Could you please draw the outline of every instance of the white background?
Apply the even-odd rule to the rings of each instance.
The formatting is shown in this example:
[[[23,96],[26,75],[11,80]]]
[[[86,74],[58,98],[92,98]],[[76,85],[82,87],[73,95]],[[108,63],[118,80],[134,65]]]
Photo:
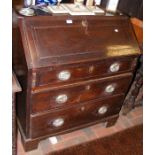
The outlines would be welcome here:
[[[0,155],[12,155],[12,2],[5,0],[1,0],[0,11]],[[144,155],[155,155],[155,1],[150,1],[144,0],[144,38],[144,50],[143,48],[144,54]]]
[[[5,0],[1,0],[0,3],[0,51],[0,155],[11,155],[12,153],[12,61],[11,63],[12,57],[12,1]]]

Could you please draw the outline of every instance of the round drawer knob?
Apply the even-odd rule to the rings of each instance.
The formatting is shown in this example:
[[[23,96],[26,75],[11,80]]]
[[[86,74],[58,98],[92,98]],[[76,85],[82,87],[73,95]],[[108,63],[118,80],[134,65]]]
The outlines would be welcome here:
[[[72,74],[68,71],[61,71],[58,75],[58,79],[62,81],[66,81],[66,80],[70,79],[71,75]]]
[[[62,118],[57,118],[59,119],[55,119],[52,124],[53,124],[54,127],[59,127],[63,125],[64,123],[64,119]]]
[[[115,31],[116,33],[120,31],[118,29],[114,29],[114,33]]]
[[[107,111],[107,107],[105,106],[103,106],[98,109],[98,114],[105,114]]]
[[[119,71],[120,67],[119,63],[113,63],[110,67],[110,71],[112,72],[116,72]]]
[[[68,99],[67,95],[65,94],[60,94],[62,95],[58,95],[56,98],[56,102],[60,104],[65,103]]]
[[[105,88],[105,92],[110,93],[114,92],[115,88],[114,85],[109,85]]]

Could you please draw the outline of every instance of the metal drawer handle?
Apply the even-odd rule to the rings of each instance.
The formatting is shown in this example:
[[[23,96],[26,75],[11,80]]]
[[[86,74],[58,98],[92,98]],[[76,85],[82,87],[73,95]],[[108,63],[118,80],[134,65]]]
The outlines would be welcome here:
[[[64,123],[64,119],[62,118],[58,118],[54,120],[52,124],[54,127],[59,127],[63,125]]]
[[[98,109],[98,114],[101,114],[102,115],[106,113],[108,108],[106,107],[108,106],[103,106]]]
[[[109,85],[105,88],[105,92],[110,93],[114,92],[115,88],[115,86],[113,85]]]
[[[60,94],[62,95],[58,95],[56,98],[56,102],[60,104],[65,103],[68,99],[67,95],[65,94]]]
[[[114,29],[114,33],[115,31],[116,33],[120,31],[118,29]]]
[[[62,81],[66,81],[66,80],[70,79],[71,75],[72,74],[68,71],[61,71],[58,75],[58,79]]]
[[[119,71],[120,67],[120,64],[118,63],[114,63],[110,66],[110,70],[111,72],[115,72]]]

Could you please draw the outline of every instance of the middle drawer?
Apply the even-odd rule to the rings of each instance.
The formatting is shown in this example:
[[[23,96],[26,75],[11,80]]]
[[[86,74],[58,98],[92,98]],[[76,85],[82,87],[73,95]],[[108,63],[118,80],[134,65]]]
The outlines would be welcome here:
[[[62,108],[67,106],[71,106],[77,104],[102,97],[108,97],[117,94],[125,94],[128,89],[129,84],[132,79],[132,74],[128,73],[129,74],[125,74],[117,76],[113,76],[108,78],[104,78],[95,80],[91,80],[83,83],[71,85],[65,86],[67,87],[62,87],[51,90],[45,91],[39,92],[41,93],[32,94],[31,99],[31,104],[32,106],[31,113],[35,113],[53,109],[58,108]]]

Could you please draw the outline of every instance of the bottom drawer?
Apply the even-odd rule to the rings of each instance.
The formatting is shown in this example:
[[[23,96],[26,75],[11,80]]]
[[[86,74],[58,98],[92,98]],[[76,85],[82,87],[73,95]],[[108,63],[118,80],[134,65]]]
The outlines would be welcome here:
[[[69,108],[59,110],[55,110],[55,111],[42,114],[35,115],[31,115],[31,121],[30,136],[31,138],[35,138],[37,137],[55,133],[71,129],[72,128],[78,127],[78,125],[81,125],[93,122],[98,120],[103,119],[108,116],[110,116],[119,113],[120,110],[123,102],[124,96],[122,95],[117,95],[106,99],[102,99],[89,102],[76,106]]]

